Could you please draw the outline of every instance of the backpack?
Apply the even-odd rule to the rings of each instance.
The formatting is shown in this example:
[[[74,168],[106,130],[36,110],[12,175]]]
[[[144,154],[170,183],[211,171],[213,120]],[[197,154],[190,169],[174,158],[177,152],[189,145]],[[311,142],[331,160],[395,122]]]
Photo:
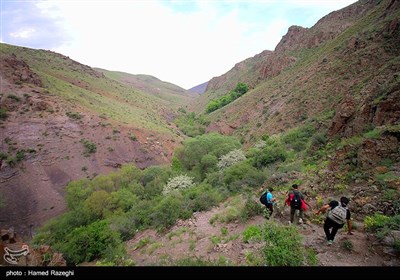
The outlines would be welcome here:
[[[328,218],[330,218],[330,219],[338,224],[343,224],[346,222],[347,212],[347,208],[343,207],[339,202],[339,205],[332,209],[328,212]]]
[[[296,191],[294,191],[292,197],[290,201],[290,206],[294,208],[295,209],[301,209],[302,202],[301,201],[300,193]]]
[[[267,205],[268,204],[267,199],[267,192],[265,192],[261,195],[260,200],[260,202],[265,205]]]

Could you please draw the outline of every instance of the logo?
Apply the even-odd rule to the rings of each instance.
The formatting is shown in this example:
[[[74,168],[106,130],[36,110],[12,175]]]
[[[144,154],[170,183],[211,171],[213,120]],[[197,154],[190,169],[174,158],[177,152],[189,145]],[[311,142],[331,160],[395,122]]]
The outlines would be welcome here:
[[[10,264],[17,264],[17,261],[19,257],[23,256],[27,256],[29,253],[29,246],[25,244],[23,245],[21,250],[11,250],[10,248],[6,247],[4,249],[5,252],[4,257],[3,257],[6,262]]]

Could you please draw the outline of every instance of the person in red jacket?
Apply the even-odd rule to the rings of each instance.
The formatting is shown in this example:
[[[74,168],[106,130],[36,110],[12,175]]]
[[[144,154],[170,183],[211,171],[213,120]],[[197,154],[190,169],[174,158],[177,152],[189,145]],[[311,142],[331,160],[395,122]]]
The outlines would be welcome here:
[[[304,199],[304,196],[298,189],[299,186],[297,184],[293,184],[291,189],[293,190],[289,191],[287,198],[286,196],[285,205],[291,206],[290,207],[290,220],[289,224],[292,224],[294,221],[294,216],[297,209],[299,212],[299,223],[303,223],[303,213],[306,208],[306,203]]]

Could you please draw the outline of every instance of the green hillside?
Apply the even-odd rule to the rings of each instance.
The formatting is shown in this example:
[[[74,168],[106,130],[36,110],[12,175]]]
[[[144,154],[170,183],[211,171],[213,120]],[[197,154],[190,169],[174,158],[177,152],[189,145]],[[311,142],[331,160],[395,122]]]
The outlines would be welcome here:
[[[396,6],[390,5],[390,1],[360,1],[344,9],[333,13],[319,21],[315,26],[304,31],[298,39],[297,44],[290,45],[290,41],[283,39],[273,54],[264,63],[272,63],[268,67],[274,69],[274,63],[289,57],[294,61],[280,72],[275,72],[271,75],[260,76],[261,69],[253,72],[253,79],[248,79],[247,69],[238,81],[255,86],[247,94],[224,107],[208,115],[208,119],[211,123],[208,129],[236,135],[248,144],[266,133],[272,134],[288,130],[306,122],[325,120],[326,129],[334,123],[347,103],[353,104],[354,115],[346,125],[353,126],[352,132],[343,128],[343,134],[352,135],[363,132],[367,127],[388,124],[395,124],[398,120],[395,105],[387,109],[384,100],[394,100],[396,105],[398,93],[394,87],[399,83],[399,31],[395,23],[400,16],[400,11]],[[228,79],[218,87],[214,87],[201,96],[209,99],[204,104],[228,92],[226,84],[231,90],[237,81],[237,74],[232,76],[234,81]],[[385,107],[393,117],[378,120],[368,115],[381,106]],[[340,21],[341,30],[336,29],[335,21]],[[197,112],[205,113],[206,105],[200,110],[195,106]],[[255,77],[259,77],[259,83],[254,85]],[[369,109],[370,113],[362,111]]]
[[[38,74],[43,83],[43,85],[47,90],[47,94],[59,96],[73,106],[80,106],[82,110],[89,110],[93,113],[124,123],[134,123],[136,127],[151,129],[156,131],[171,132],[168,128],[167,121],[160,113],[171,114],[180,106],[185,106],[191,97],[182,90],[179,95],[175,91],[178,87],[171,84],[150,82],[148,86],[146,80],[142,78],[143,89],[133,87],[132,84],[127,84],[116,80],[108,78],[100,72],[93,69],[87,66],[74,61],[62,55],[48,51],[32,49],[2,44],[0,46],[0,55],[4,57],[8,55],[14,54],[19,58],[24,60],[36,74]],[[154,88],[156,85],[159,89],[158,95],[144,91],[148,88]]]
[[[127,73],[115,71],[110,71],[102,69],[96,68],[95,69],[103,73],[107,77],[118,81],[124,84],[133,88],[141,90],[147,93],[149,93],[166,101],[168,105],[176,109],[177,106],[186,106],[197,97],[197,94],[188,91],[180,87],[170,83],[162,81],[155,77],[148,75],[139,74],[135,75]]]
[[[111,140],[125,133],[123,146],[134,147],[143,152],[143,158],[116,162],[116,171],[70,180],[64,186],[66,206],[62,214],[39,228],[32,239],[32,247],[49,246],[62,254],[68,265],[131,266],[219,266],[399,266],[400,184],[400,1],[384,0],[380,1],[363,0],[327,15],[311,28],[291,27],[273,52],[268,51],[237,64],[231,71],[210,81],[206,92],[195,100],[179,88],[152,77],[104,70],[95,70],[53,53],[4,46],[3,53],[18,52],[40,76],[49,94],[61,97],[72,106],[79,106],[119,121],[173,134],[175,138],[162,140],[151,132],[141,136],[141,142],[129,131],[115,130],[114,126],[100,134]],[[339,231],[334,243],[325,241],[324,226],[325,217],[315,212],[324,205],[343,196],[350,198],[351,218]],[[289,222],[290,210],[285,203],[293,184],[299,185],[309,207],[302,220]],[[273,217],[259,201],[260,194],[271,187],[276,200]],[[86,134],[79,144],[84,144],[95,165],[101,162],[96,146]],[[148,158],[148,150],[168,160],[167,164],[156,164],[138,168],[140,160]],[[106,158],[114,147],[102,148]],[[4,139],[10,150],[14,144],[12,139]],[[11,103],[17,98],[9,95],[6,100]],[[40,264],[49,265],[51,256]],[[169,116],[179,116],[170,123]]]

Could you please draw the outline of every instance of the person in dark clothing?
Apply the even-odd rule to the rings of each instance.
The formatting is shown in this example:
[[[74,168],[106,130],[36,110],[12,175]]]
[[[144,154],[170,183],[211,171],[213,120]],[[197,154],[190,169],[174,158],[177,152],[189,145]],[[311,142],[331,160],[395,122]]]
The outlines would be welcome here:
[[[340,203],[335,200],[331,201],[327,204],[323,205],[315,214],[318,215],[322,212],[326,212],[330,208],[323,227],[326,237],[329,246],[333,243],[335,236],[340,228],[342,228],[347,221],[348,233],[350,235],[352,235],[351,213],[347,206],[350,200],[346,197],[341,197]]]
[[[290,207],[290,219],[289,224],[291,224],[294,222],[294,218],[295,212],[297,209],[299,212],[299,223],[302,223],[303,221],[303,214],[304,210],[301,206],[301,204],[298,206],[293,204],[292,202],[296,194],[302,201],[306,201],[304,199],[304,195],[298,190],[298,186],[297,184],[293,184],[292,186],[292,190],[290,191],[289,192],[287,198],[286,196],[285,205],[291,206]]]

